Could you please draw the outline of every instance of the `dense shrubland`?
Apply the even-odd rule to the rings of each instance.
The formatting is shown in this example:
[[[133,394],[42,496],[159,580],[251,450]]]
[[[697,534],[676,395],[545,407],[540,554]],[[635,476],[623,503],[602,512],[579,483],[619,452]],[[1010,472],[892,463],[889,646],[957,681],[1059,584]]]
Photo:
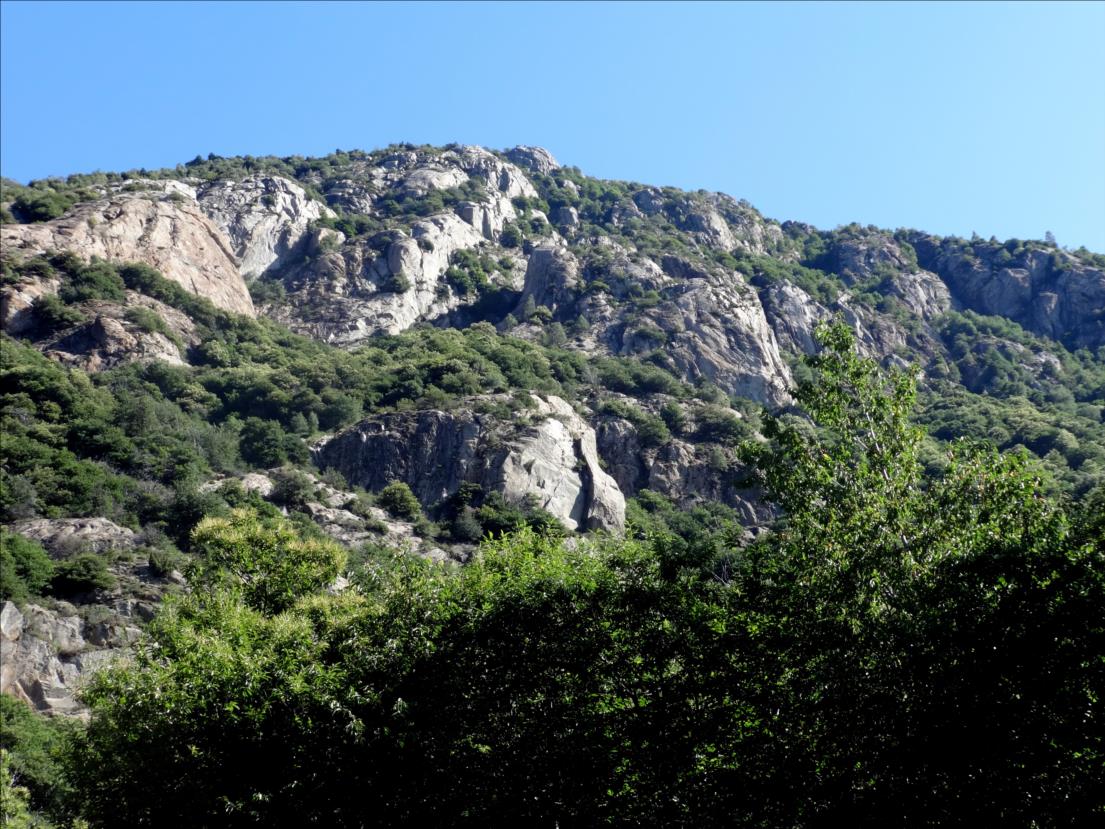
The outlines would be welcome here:
[[[337,596],[320,592],[339,566],[341,550],[303,538],[282,519],[240,510],[199,525],[192,542],[203,555],[193,577],[204,589],[170,600],[134,663],[102,673],[87,693],[94,714],[88,730],[69,735],[22,726],[9,745],[13,764],[26,769],[33,804],[61,820],[77,812],[95,826],[507,825],[516,823],[727,826],[902,825],[1087,825],[1103,816],[1101,704],[1105,673],[1103,492],[1070,511],[1048,496],[1027,458],[958,441],[948,448],[943,473],[923,473],[920,432],[909,421],[916,390],[908,374],[886,374],[851,353],[848,333],[833,328],[796,396],[818,431],[793,418],[766,419],[767,443],[746,443],[746,453],[786,518],[774,533],[740,547],[725,511],[681,517],[660,499],[642,497],[631,538],[565,542],[526,528],[484,544],[476,561],[455,573],[381,550],[359,559],[355,587]],[[44,795],[33,774],[64,782]],[[712,544],[701,546],[696,521],[712,528]]]

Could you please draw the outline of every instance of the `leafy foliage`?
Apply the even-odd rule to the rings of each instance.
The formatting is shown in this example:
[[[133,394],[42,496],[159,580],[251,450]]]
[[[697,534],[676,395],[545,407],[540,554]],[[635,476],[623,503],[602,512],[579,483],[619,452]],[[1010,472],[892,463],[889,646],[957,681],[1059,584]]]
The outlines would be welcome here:
[[[39,544],[2,528],[0,534],[0,600],[9,600],[19,603],[26,601],[29,597],[40,595],[50,583],[54,573],[54,567],[49,557]]]
[[[330,584],[342,570],[346,555],[344,549],[332,541],[316,538],[303,538],[284,520],[267,520],[247,510],[233,510],[228,517],[206,518],[197,525],[193,533],[193,548],[200,555],[192,576],[200,586],[225,587],[241,595],[242,601],[252,609],[271,615],[287,609],[301,596],[317,591]]]
[[[787,519],[778,531],[743,549],[723,543],[724,569],[668,556],[672,527],[694,540],[705,529],[723,540],[727,516],[704,513],[683,522],[664,500],[646,496],[636,511],[638,539],[562,542],[527,529],[484,544],[474,562],[454,575],[407,557],[370,556],[359,592],[337,597],[298,592],[267,615],[246,605],[232,578],[177,602],[157,621],[137,663],[102,673],[89,694],[95,714],[69,765],[85,814],[95,825],[147,825],[171,817],[199,825],[497,825],[522,823],[732,826],[829,825],[1083,825],[1105,813],[1098,782],[1105,746],[1096,724],[1105,687],[1100,607],[1105,595],[1099,513],[1069,517],[1045,495],[1024,459],[957,445],[939,477],[923,478],[919,434],[907,419],[914,390],[908,374],[886,375],[851,353],[847,330],[823,331],[824,352],[811,359],[812,379],[795,393],[817,430],[794,418],[767,421],[772,443],[751,451]],[[477,492],[460,496],[455,511],[469,510]]]

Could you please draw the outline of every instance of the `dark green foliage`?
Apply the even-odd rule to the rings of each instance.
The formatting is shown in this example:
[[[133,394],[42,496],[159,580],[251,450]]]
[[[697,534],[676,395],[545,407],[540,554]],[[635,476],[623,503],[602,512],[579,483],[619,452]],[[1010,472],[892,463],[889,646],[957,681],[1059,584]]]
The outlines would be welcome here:
[[[395,517],[407,520],[415,520],[421,516],[421,506],[418,500],[406,483],[398,481],[392,481],[377,494],[376,501],[385,510]]]
[[[58,296],[51,294],[44,294],[36,299],[33,306],[35,322],[44,333],[58,332],[82,323],[87,319],[84,313],[78,309],[70,307],[63,302]]]
[[[314,482],[306,474],[294,469],[284,469],[278,471],[274,476],[274,486],[270,497],[273,502],[293,510],[303,510],[308,502],[316,499],[316,488]]]
[[[796,397],[819,429],[794,418],[766,421],[772,443],[753,452],[767,486],[788,514],[778,532],[744,548],[736,546],[732,515],[709,508],[688,511],[646,492],[630,507],[631,534],[649,539],[562,545],[523,527],[508,505],[489,495],[480,505],[518,533],[485,545],[473,563],[454,575],[382,550],[366,551],[357,569],[362,592],[339,597],[301,596],[279,616],[260,615],[217,586],[174,605],[153,627],[153,642],[134,665],[102,673],[89,695],[96,715],[70,766],[86,816],[97,826],[151,825],[167,819],[199,825],[572,825],[816,826],[825,825],[1089,825],[1105,808],[1098,785],[1103,742],[1095,723],[1105,688],[1101,662],[1105,581],[1097,516],[1070,521],[1040,490],[1022,460],[957,446],[939,478],[920,479],[919,433],[907,423],[913,384],[850,355],[847,331],[832,328]],[[456,517],[467,516],[482,493],[466,486],[444,505]],[[223,542],[249,561],[258,544],[220,524]]]
[[[8,600],[21,603],[32,597],[41,595],[50,583],[54,573],[53,563],[39,544],[0,527],[0,600]]]
[[[452,539],[459,542],[477,542],[485,535],[482,525],[475,515],[472,507],[463,507],[450,522],[448,526],[449,534]]]
[[[486,402],[500,417],[522,406],[529,391],[602,401],[604,388],[641,399],[659,393],[686,402],[693,392],[673,374],[663,339],[640,314],[629,322],[642,357],[592,360],[560,349],[575,308],[524,308],[526,319],[542,324],[542,345],[498,335],[489,324],[377,338],[349,353],[214,308],[145,266],[115,267],[63,258],[4,265],[3,282],[61,274],[62,296],[41,301],[36,338],[80,324],[83,302],[120,300],[122,284],[186,312],[199,326],[188,366],[125,366],[88,377],[4,339],[4,453],[0,493],[5,518],[102,514],[133,527],[155,524],[195,557],[194,594],[171,604],[135,665],[108,672],[91,691],[93,729],[69,762],[80,809],[96,826],[633,825],[756,826],[903,825],[1087,825],[1100,816],[1102,662],[1102,403],[1101,354],[1069,353],[1004,321],[951,313],[933,330],[902,324],[910,345],[932,350],[918,420],[947,442],[963,433],[1041,455],[1057,484],[1019,457],[921,440],[911,425],[912,382],[851,358],[844,333],[828,332],[825,352],[795,373],[801,409],[765,423],[771,442],[748,451],[785,514],[775,533],[748,544],[734,512],[714,504],[679,505],[646,490],[628,503],[630,540],[558,546],[563,527],[538,506],[468,489],[429,510],[446,540],[495,538],[455,577],[377,548],[353,562],[355,589],[340,597],[318,596],[342,565],[301,510],[315,492],[301,470],[278,473],[275,498],[292,516],[230,482],[214,493],[199,488],[214,472],[307,461],[304,438],[350,425],[366,413],[450,404],[464,395],[526,391],[508,403]],[[679,284],[648,289],[597,238],[609,235],[634,263],[647,255],[666,270],[740,271],[760,290],[788,281],[829,305],[842,289],[835,248],[876,231],[853,225],[828,234],[788,226],[773,256],[738,256],[703,245],[691,214],[709,205],[734,224],[755,215],[748,206],[711,197],[594,180],[569,167],[535,178],[541,197],[520,200],[502,244],[527,247],[550,229],[532,213],[574,206],[583,224],[568,234],[584,267],[579,309],[610,302],[633,314],[671,302]],[[704,380],[685,409],[676,400],[599,403],[600,410],[633,421],[644,444],[661,445],[675,432],[703,442],[717,473],[735,475],[732,446],[756,435],[759,414]],[[372,191],[378,214],[321,220],[380,252],[417,217],[482,197],[482,181],[449,191],[387,197]],[[327,192],[369,154],[339,151],[324,159],[208,157],[152,176],[238,177],[267,170]],[[504,262],[471,251],[456,257],[446,278],[472,319],[500,320],[518,296],[489,290]],[[892,296],[893,269],[874,265],[870,279],[847,274],[854,300],[908,323]],[[1034,246],[962,243],[977,260],[1014,267]],[[162,575],[186,561],[169,542],[153,538],[141,552]],[[380,502],[435,534],[410,491]],[[37,188],[76,202],[81,187],[120,179],[102,175]],[[33,596],[32,581],[5,551],[3,581]],[[86,588],[105,559],[62,562]],[[162,319],[132,307],[129,322],[166,334]],[[1088,495],[1065,514],[1054,499],[1059,490]],[[256,297],[281,302],[281,283],[255,283]],[[906,232],[894,236],[908,267],[917,263]],[[1067,254],[1051,248],[1053,273],[1070,266]],[[362,494],[346,507],[368,516],[371,498]]]
[[[348,215],[333,217],[324,217],[317,220],[317,226],[333,229],[341,232],[349,239],[372,234],[382,230],[383,226],[379,220],[369,216],[346,214]]]
[[[45,718],[37,715],[23,702],[3,693],[0,697],[0,750],[5,751],[10,765],[10,772],[18,779],[18,784],[28,790],[31,810],[61,823],[67,816],[71,791],[63,774],[63,756],[69,740],[79,732],[80,726],[76,721],[65,717]]]
[[[54,565],[51,583],[51,591],[56,595],[63,597],[72,597],[98,590],[110,590],[116,586],[117,580],[110,572],[104,559],[99,555],[92,553],[80,553],[72,558],[58,562]]]
[[[707,405],[697,411],[695,417],[697,424],[696,434],[699,439],[723,444],[734,445],[742,440],[752,437],[753,433],[733,412],[726,408],[716,405]]]
[[[633,396],[660,393],[676,396],[686,396],[687,387],[665,370],[653,365],[642,363],[624,358],[601,358],[597,363],[600,384],[605,388]]]
[[[814,267],[805,267],[799,264],[786,262],[767,256],[746,256],[736,261],[738,268],[749,275],[751,284],[761,287],[787,282],[796,285],[821,302],[830,305],[835,302],[844,286],[840,279]]]
[[[452,257],[450,266],[444,274],[446,282],[461,296],[474,296],[489,289],[491,276],[502,269],[502,265],[492,257],[486,254],[481,254],[471,250],[463,249],[455,252]]]
[[[177,550],[167,545],[146,550],[151,571],[155,575],[162,578],[167,578],[175,571],[183,571],[187,566],[187,558]]]
[[[515,223],[510,223],[505,226],[500,236],[500,243],[503,247],[510,248],[516,248],[521,246],[524,239],[522,232]]]
[[[287,446],[289,439],[278,422],[251,417],[246,419],[242,427],[239,446],[243,459],[256,466],[263,467],[279,466],[287,460]]]
[[[660,415],[664,422],[672,433],[678,435],[682,433],[686,425],[686,416],[680,404],[673,401],[664,404],[661,410]]]
[[[61,193],[45,189],[26,189],[17,196],[12,205],[14,215],[23,221],[30,222],[36,222],[47,221],[61,216],[76,203],[76,198],[68,193]]]
[[[125,297],[124,282],[114,266],[102,260],[94,259],[88,264],[77,262],[68,253],[55,258],[53,264],[67,276],[59,292],[59,296],[64,302],[69,303],[92,299],[102,299],[120,301]]]
[[[381,291],[396,293],[404,293],[411,288],[411,283],[408,277],[401,272],[391,274],[380,281],[379,286]]]
[[[524,500],[520,503],[510,502],[499,492],[491,492],[483,496],[479,506],[474,513],[474,517],[482,529],[481,536],[499,537],[522,530],[527,527],[543,536],[562,537],[565,533],[564,527],[554,517],[531,500]]]

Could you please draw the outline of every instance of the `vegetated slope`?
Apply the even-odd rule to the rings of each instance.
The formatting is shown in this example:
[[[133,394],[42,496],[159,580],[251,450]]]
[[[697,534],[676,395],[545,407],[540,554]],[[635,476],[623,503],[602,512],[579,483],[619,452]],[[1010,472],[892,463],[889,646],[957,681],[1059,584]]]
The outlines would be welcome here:
[[[4,187],[3,264],[3,583],[4,691],[52,713],[83,713],[73,689],[83,678],[139,639],[165,595],[183,591],[207,561],[192,534],[201,519],[247,508],[267,522],[286,519],[306,539],[336,541],[350,552],[344,575],[363,585],[388,549],[400,547],[439,562],[467,562],[482,537],[530,529],[545,539],[595,529],[649,539],[664,577],[695,571],[728,582],[747,565],[737,553],[778,516],[747,461],[770,412],[808,429],[788,390],[813,375],[799,357],[817,353],[816,326],[835,317],[853,329],[859,351],[886,366],[920,368],[919,423],[930,430],[917,455],[928,475],[941,475],[950,462],[942,444],[964,436],[1027,451],[1042,463],[1041,493],[1081,499],[1105,478],[1105,259],[1040,241],[959,240],[852,225],[831,231],[765,219],[751,205],[722,195],[591,179],[538,148],[400,147],[321,158],[200,158],[170,170],[93,175]]]

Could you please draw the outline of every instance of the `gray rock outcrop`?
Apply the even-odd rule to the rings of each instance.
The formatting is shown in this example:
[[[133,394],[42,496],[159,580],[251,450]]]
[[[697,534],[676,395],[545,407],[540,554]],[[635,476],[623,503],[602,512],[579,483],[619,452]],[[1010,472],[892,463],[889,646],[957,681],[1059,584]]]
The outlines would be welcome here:
[[[791,376],[756,292],[736,273],[728,271],[706,271],[676,257],[664,257],[663,270],[680,284],[667,301],[644,316],[666,335],[665,353],[687,380],[706,378],[730,393],[773,405],[785,403]]]
[[[524,309],[531,299],[535,306],[545,306],[555,313],[571,305],[575,300],[580,284],[579,275],[580,271],[579,262],[573,254],[564,248],[552,246],[543,246],[534,249],[529,258],[525,276],[522,295],[515,311],[516,316],[522,319]]]
[[[12,531],[39,543],[54,557],[64,557],[78,550],[86,550],[99,553],[111,550],[131,549],[137,545],[135,533],[128,528],[120,526],[105,517],[56,519],[42,518],[19,521],[9,526]]]
[[[13,336],[20,336],[33,328],[35,324],[34,320],[33,307],[36,300],[43,296],[56,294],[60,287],[60,279],[56,277],[44,278],[35,277],[26,279],[14,285],[7,285],[0,289],[0,328]]]
[[[783,348],[793,353],[813,354],[818,350],[813,335],[816,325],[831,318],[831,313],[802,289],[788,282],[781,282],[771,286],[762,293],[764,310],[779,343]]]
[[[220,308],[249,316],[256,316],[247,287],[239,272],[236,257],[225,236],[204,214],[197,203],[177,193],[157,198],[148,198],[135,194],[119,193],[108,198],[79,205],[59,219],[28,225],[3,225],[0,229],[0,244],[8,255],[31,256],[52,251],[69,251],[86,260],[94,256],[116,262],[139,261],[158,269],[166,277],[198,296],[204,297]]]
[[[353,484],[377,491],[392,481],[405,481],[425,506],[435,505],[457,491],[463,481],[477,484],[486,492],[498,492],[518,502],[528,495],[571,530],[598,529],[619,532],[624,528],[625,497],[599,463],[594,431],[562,399],[548,395],[535,398],[536,407],[511,424],[479,411],[481,404],[502,402],[508,398],[472,398],[448,412],[433,410],[376,416],[344,431],[317,447],[316,460],[322,468],[336,468]]]
[[[56,611],[30,604],[21,611],[9,600],[0,609],[0,693],[11,694],[44,714],[85,717],[87,711],[77,698],[78,691],[91,673],[125,656],[120,646],[133,642],[139,635],[138,629],[127,625],[100,623],[91,625],[82,619],[71,605],[60,604]]]
[[[544,148],[535,146],[520,145],[508,150],[505,154],[509,160],[520,167],[542,175],[546,175],[559,168],[559,164],[550,152]]]
[[[271,268],[277,268],[302,250],[310,222],[333,214],[329,209],[310,198],[301,186],[280,176],[256,175],[239,181],[223,180],[200,187],[197,192],[197,199],[203,211],[228,238],[239,261],[239,270],[246,279],[258,276]]]
[[[716,447],[698,446],[677,438],[658,446],[642,446],[635,427],[623,418],[604,416],[596,424],[597,445],[610,473],[622,491],[631,495],[647,489],[665,496],[681,506],[688,507],[704,501],[718,501],[734,508],[745,526],[765,526],[775,517],[759,490],[742,486],[742,469],[735,467],[717,468],[717,459],[712,455],[721,451]]]
[[[961,305],[982,314],[1006,316],[1034,333],[1060,341],[1070,348],[1095,348],[1105,344],[1105,269],[1087,265],[1065,251],[1027,245],[1017,249],[1015,255],[1005,246],[983,242],[970,244],[956,240],[944,240],[922,234],[910,237],[922,266],[938,274]]]

